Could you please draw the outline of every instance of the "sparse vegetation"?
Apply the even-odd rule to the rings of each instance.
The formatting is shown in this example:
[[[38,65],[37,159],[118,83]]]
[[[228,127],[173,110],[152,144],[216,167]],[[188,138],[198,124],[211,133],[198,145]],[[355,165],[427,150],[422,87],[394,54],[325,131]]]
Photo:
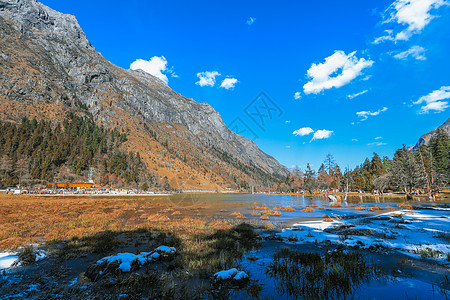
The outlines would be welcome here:
[[[300,298],[305,299],[321,299],[344,298],[349,295],[360,285],[364,282],[370,279],[381,275],[380,269],[376,266],[368,263],[361,253],[357,252],[353,252],[345,253],[341,250],[330,251],[324,254],[308,252],[293,251],[284,247],[274,254],[273,261],[269,267],[269,274],[278,281],[277,288],[290,297],[296,299]]]

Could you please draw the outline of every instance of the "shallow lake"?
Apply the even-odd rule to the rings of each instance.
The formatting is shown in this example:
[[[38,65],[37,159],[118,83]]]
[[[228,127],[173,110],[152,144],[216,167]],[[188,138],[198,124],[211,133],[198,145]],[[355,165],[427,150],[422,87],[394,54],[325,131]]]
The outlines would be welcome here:
[[[346,218],[350,218],[383,212],[387,210],[376,212],[370,212],[370,207],[375,205],[381,208],[392,207],[397,208],[397,205],[405,202],[405,197],[383,197],[361,196],[349,196],[347,200],[340,203],[343,207],[337,207],[323,206],[331,203],[325,196],[316,195],[312,196],[266,195],[267,194],[224,193],[219,193],[215,194],[207,193],[187,193],[164,196],[161,202],[168,202],[174,210],[178,210],[182,213],[181,217],[186,215],[227,217],[232,213],[238,211],[249,221],[256,221],[261,218],[258,216],[251,216],[251,214],[261,212],[256,207],[266,206],[270,209],[290,206],[296,210],[294,212],[280,210],[281,216],[273,216],[269,217],[269,222],[290,225],[302,220],[323,218],[321,217],[325,214],[331,217]],[[446,203],[440,202],[435,204],[425,201],[408,202],[408,204],[428,207],[434,205],[441,205]],[[301,212],[306,206],[310,206],[315,210],[312,212]],[[367,210],[357,210],[358,205],[367,208]]]
[[[282,211],[279,217],[271,216],[268,222],[289,226],[299,222],[321,219],[326,214],[336,219],[345,220],[361,218],[399,209],[398,204],[406,202],[403,197],[387,197],[353,196],[341,202],[342,207],[329,207],[330,201],[324,196],[295,196],[252,194],[179,194],[168,196],[167,200],[173,208],[180,211],[182,215],[191,214],[198,216],[210,216],[225,217],[236,211],[240,212],[249,221],[265,222],[260,220],[258,216],[251,216],[252,213],[261,212],[254,207],[266,206],[270,209],[290,206],[296,211]],[[411,257],[399,252],[393,251],[388,254],[379,253],[368,250],[347,250],[361,253],[367,263],[378,267],[381,275],[366,279],[354,284],[349,291],[337,289],[336,299],[448,299],[450,294],[448,278],[450,270],[449,263],[437,263],[432,260]],[[301,298],[302,294],[289,293],[283,286],[283,279],[269,274],[269,267],[275,253],[281,248],[288,248],[293,251],[312,252],[325,254],[336,249],[336,245],[325,246],[321,244],[304,244],[265,240],[261,248],[248,254],[246,259],[240,262],[240,267],[250,274],[251,282],[246,289],[234,289],[226,291],[226,296],[234,298],[259,298],[292,299]],[[433,207],[448,207],[448,201],[432,203],[425,201],[411,201],[407,204],[426,209]],[[376,205],[384,210],[370,212],[370,207]],[[307,206],[313,208],[314,212],[301,212]],[[363,207],[367,210],[356,210],[356,207]]]

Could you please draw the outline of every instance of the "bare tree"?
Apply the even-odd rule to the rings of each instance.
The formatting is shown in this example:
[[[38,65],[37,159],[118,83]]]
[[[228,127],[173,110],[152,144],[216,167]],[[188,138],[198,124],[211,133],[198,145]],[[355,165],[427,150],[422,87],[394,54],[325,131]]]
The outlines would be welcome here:
[[[372,182],[376,189],[382,194],[383,194],[385,189],[389,186],[391,180],[391,176],[389,173],[385,173],[385,174],[379,176],[372,180],[374,181]]]

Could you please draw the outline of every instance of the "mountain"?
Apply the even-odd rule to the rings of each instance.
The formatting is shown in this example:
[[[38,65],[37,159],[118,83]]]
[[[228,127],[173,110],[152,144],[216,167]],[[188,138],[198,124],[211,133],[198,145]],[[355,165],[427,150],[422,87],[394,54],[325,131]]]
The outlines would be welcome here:
[[[24,116],[57,123],[62,122],[68,111],[92,117],[97,125],[127,133],[127,140],[121,147],[127,151],[137,151],[149,170],[154,170],[161,178],[166,176],[173,187],[205,189],[235,187],[243,182],[265,185],[288,174],[288,169],[280,164],[277,160],[260,150],[255,143],[234,133],[226,127],[220,115],[211,106],[182,96],[168,87],[166,83],[148,73],[120,68],[104,58],[90,43],[74,16],[57,12],[35,0],[0,0],[0,121],[18,123]]]
[[[449,137],[450,135],[450,117],[446,122],[437,128],[421,136],[418,141],[414,146],[410,147],[413,150],[411,151],[416,151],[419,147],[419,146],[423,144],[428,145],[430,141],[435,135],[437,131],[437,130],[441,129],[445,131]]]

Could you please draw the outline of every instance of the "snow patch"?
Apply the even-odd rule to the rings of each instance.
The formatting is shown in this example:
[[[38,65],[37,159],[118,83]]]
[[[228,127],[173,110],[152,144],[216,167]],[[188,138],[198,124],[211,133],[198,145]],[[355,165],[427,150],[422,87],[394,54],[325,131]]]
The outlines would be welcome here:
[[[141,252],[140,254],[124,253],[119,253],[115,255],[111,256],[105,257],[97,261],[97,264],[101,264],[107,262],[108,264],[113,263],[119,263],[119,269],[123,272],[131,272],[131,266],[134,261],[140,266],[150,262],[155,259],[157,259],[162,256],[165,256],[176,253],[176,249],[174,247],[162,246],[158,246],[154,251],[150,252]],[[98,272],[101,276],[102,271]]]
[[[9,268],[18,260],[19,256],[10,252],[1,252],[0,255],[0,270]]]
[[[217,280],[226,280],[231,278],[238,274],[238,270],[236,268],[232,268],[232,269],[221,271],[218,272],[214,274],[214,278]]]
[[[239,271],[233,278],[233,280],[237,280],[237,281],[241,280],[249,278],[248,277],[248,275],[243,271]]]
[[[243,280],[248,278],[248,275],[243,271],[239,271],[235,268],[231,268],[233,269],[225,270],[221,271],[214,274],[214,276],[213,276],[216,281],[219,280],[227,280],[231,279],[237,281]]]
[[[341,244],[353,248],[369,249],[383,252],[395,250],[413,257],[419,257],[445,262],[450,252],[450,245],[446,239],[450,226],[450,221],[447,210],[429,210],[425,211],[417,210],[402,210],[379,215],[375,217],[368,217],[336,222],[310,221],[296,224],[290,229],[285,229],[277,235],[289,241],[296,240],[300,243],[317,243],[330,242],[336,244]]]

